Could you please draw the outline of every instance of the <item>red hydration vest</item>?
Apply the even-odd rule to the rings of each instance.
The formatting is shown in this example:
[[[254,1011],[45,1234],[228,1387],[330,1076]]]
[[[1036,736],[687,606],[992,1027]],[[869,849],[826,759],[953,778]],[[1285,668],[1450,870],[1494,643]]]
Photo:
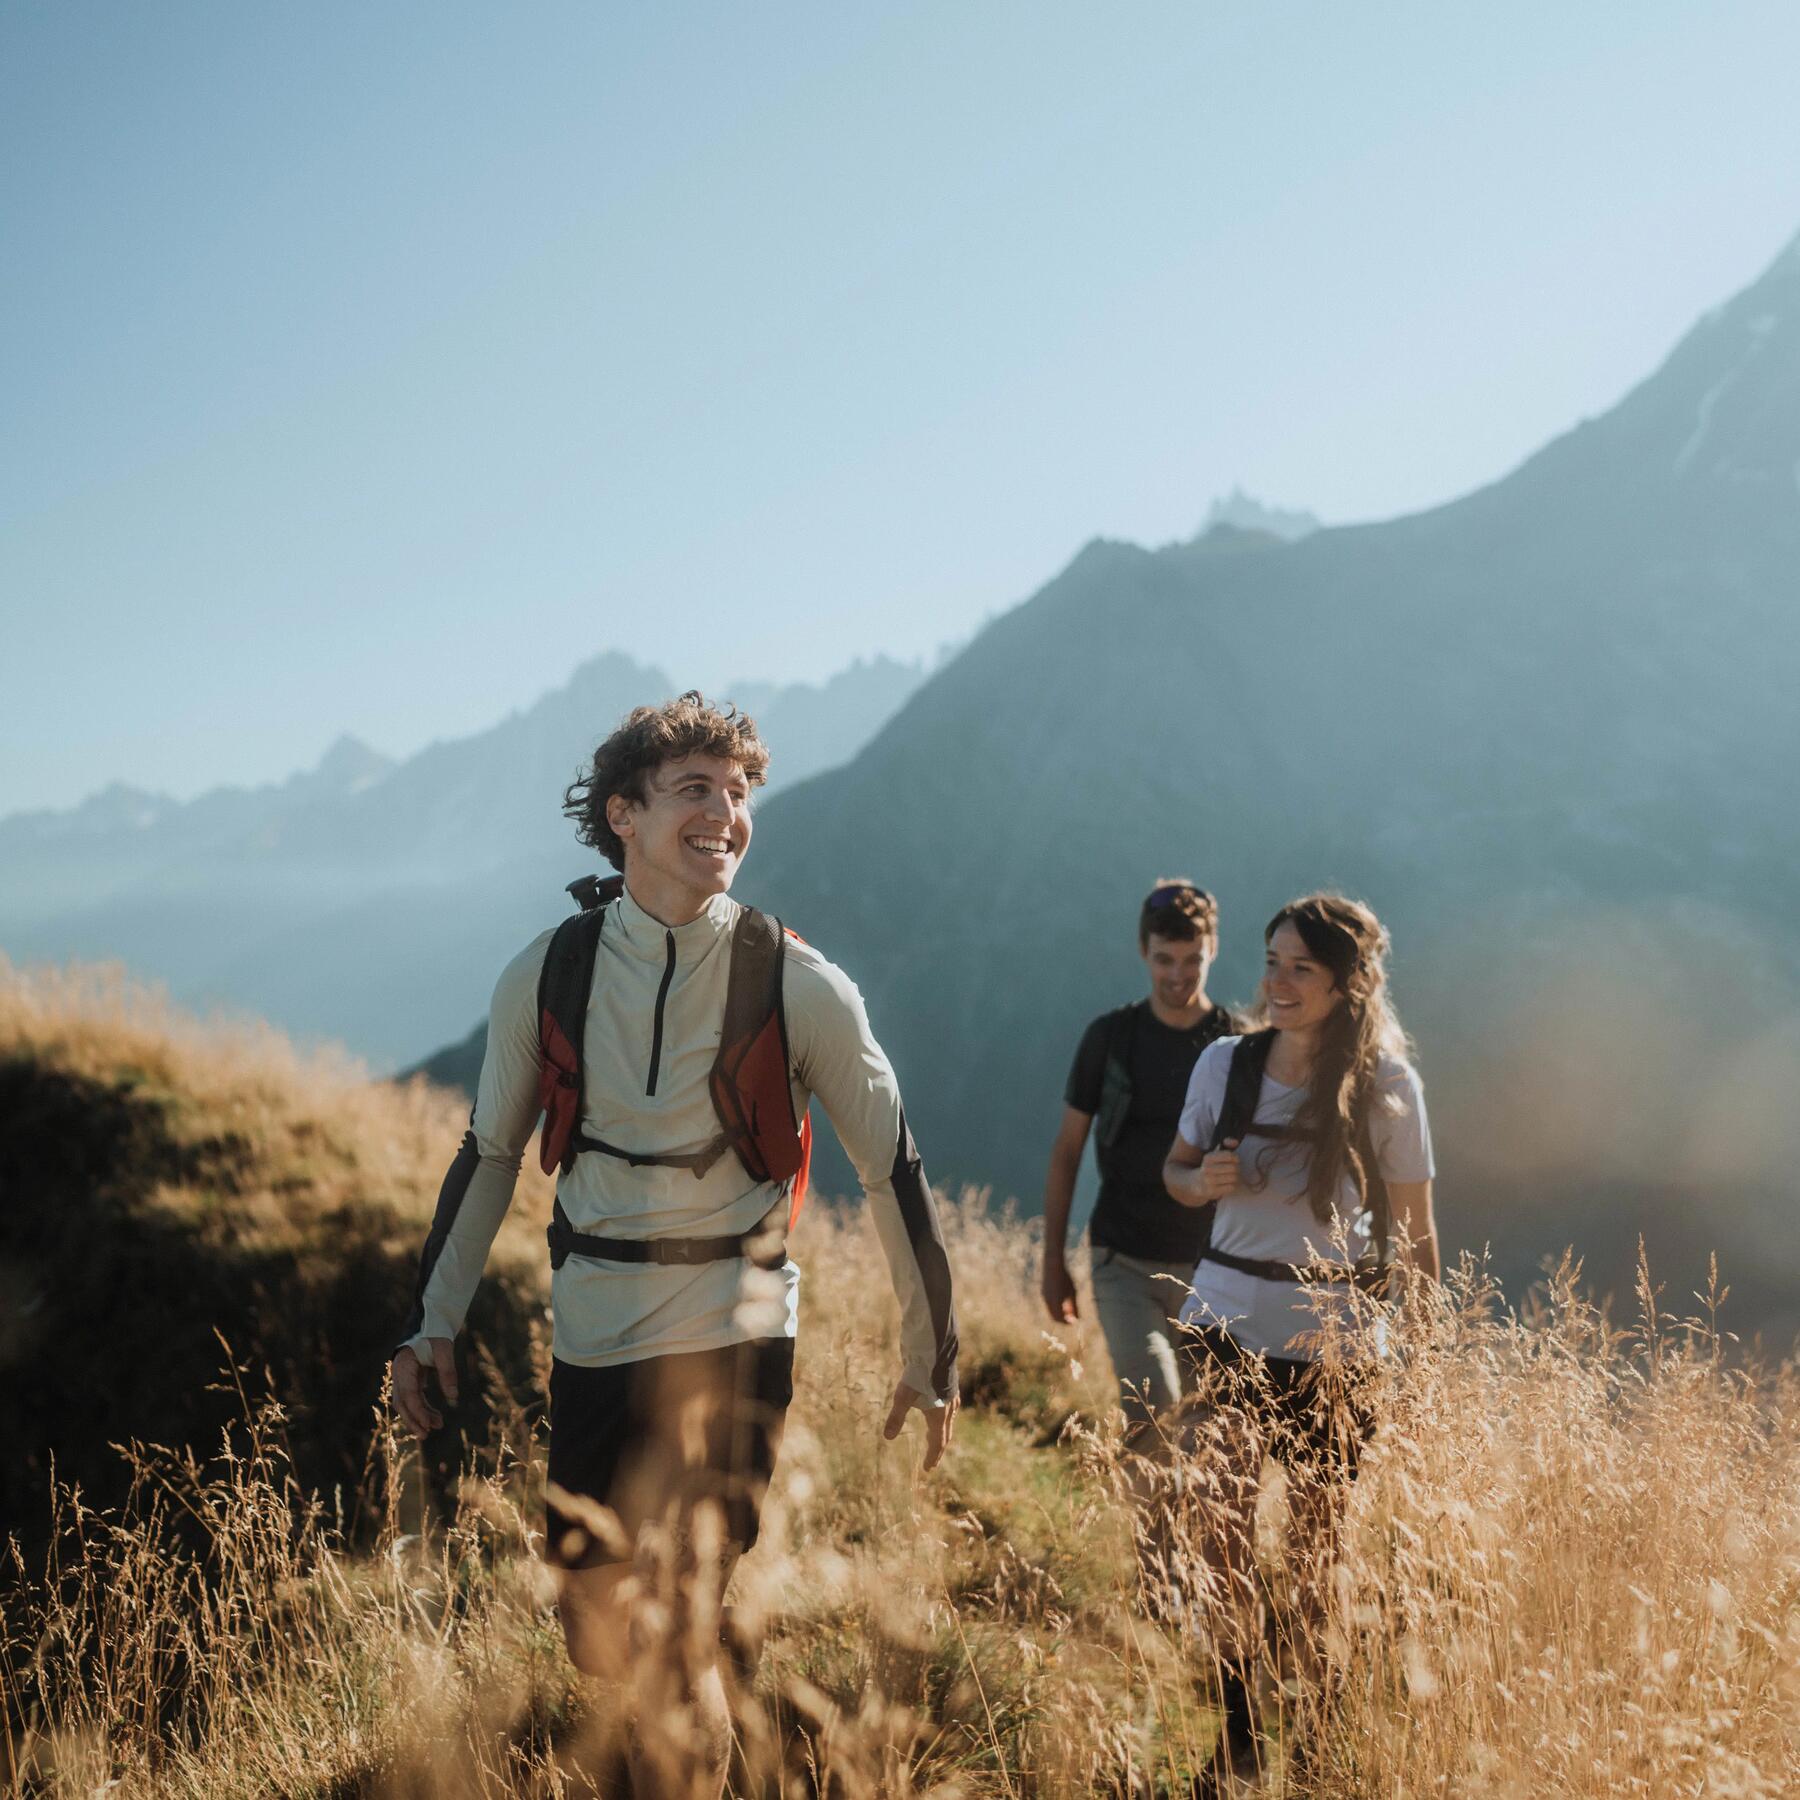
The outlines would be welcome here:
[[[709,1078],[710,1095],[720,1126],[720,1134],[699,1152],[677,1155],[640,1154],[589,1138],[580,1131],[583,1039],[598,946],[607,907],[623,890],[623,878],[586,876],[569,887],[581,910],[559,925],[547,951],[539,985],[539,1102],[544,1114],[539,1160],[546,1173],[567,1172],[578,1154],[589,1151],[612,1155],[633,1165],[684,1166],[701,1178],[727,1150],[735,1153],[752,1180],[786,1185],[789,1200],[788,1225],[791,1230],[805,1200],[811,1153],[810,1117],[794,1115],[782,995],[782,970],[789,933],[775,917],[744,907],[733,930],[726,1000],[720,1043]]]

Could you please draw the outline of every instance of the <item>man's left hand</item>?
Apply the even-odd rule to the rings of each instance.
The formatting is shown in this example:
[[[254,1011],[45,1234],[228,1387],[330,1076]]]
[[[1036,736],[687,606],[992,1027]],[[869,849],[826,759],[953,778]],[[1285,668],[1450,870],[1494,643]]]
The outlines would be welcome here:
[[[915,1408],[922,1412],[926,1421],[927,1441],[921,1470],[928,1472],[936,1467],[951,1441],[960,1400],[954,1391],[941,1403],[936,1403],[902,1379],[895,1387],[892,1405],[883,1430],[883,1437],[891,1442],[900,1436],[908,1412]]]

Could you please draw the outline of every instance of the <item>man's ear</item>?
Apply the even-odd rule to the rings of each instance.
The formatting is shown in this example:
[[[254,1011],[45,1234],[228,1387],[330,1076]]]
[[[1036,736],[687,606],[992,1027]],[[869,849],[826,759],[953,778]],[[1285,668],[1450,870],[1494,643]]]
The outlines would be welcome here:
[[[615,793],[608,797],[605,806],[606,819],[613,832],[623,840],[628,840],[635,834],[634,806],[623,794]]]

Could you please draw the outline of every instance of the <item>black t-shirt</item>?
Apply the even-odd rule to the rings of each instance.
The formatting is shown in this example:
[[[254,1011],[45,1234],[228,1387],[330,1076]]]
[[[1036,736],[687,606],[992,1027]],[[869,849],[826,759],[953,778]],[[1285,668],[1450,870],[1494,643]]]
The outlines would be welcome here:
[[[1092,1245],[1151,1260],[1192,1264],[1209,1239],[1210,1209],[1184,1208],[1168,1196],[1162,1181],[1162,1167],[1176,1135],[1191,1073],[1204,1047],[1237,1029],[1229,1010],[1215,1005],[1190,1029],[1172,1028],[1158,1020],[1145,999],[1094,1019],[1081,1039],[1065,1090],[1066,1104],[1095,1118],[1094,1138],[1102,1185],[1089,1228]],[[1107,1073],[1108,1055],[1115,1055],[1129,1087],[1128,1106]]]

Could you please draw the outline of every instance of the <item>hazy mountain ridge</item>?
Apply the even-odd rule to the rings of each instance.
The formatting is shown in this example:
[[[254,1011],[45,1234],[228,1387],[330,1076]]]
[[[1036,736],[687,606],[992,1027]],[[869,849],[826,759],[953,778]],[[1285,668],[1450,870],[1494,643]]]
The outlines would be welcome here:
[[[25,876],[8,894],[8,910],[26,917],[46,916],[66,907],[83,905],[156,877],[163,868],[189,866],[197,859],[248,854],[267,855],[292,820],[310,809],[347,804],[387,777],[399,765],[352,736],[338,737],[317,764],[280,781],[249,788],[221,785],[186,802],[116,781],[69,810],[31,810],[0,818],[0,855]]]
[[[0,818],[0,844],[21,849],[34,842],[76,837],[103,837],[122,830],[148,831],[181,821],[230,819],[252,804],[261,811],[326,797],[352,795],[374,785],[399,765],[351,734],[341,734],[312,768],[300,770],[284,779],[247,788],[224,783],[186,801],[116,780],[69,809],[25,809]]]
[[[0,819],[0,852],[53,857],[58,849],[88,843],[112,858],[184,859],[197,853],[296,852],[397,858],[454,842],[465,856],[472,833],[490,845],[542,839],[546,812],[561,830],[561,813],[551,804],[617,713],[651,695],[674,692],[666,672],[609,652],[580,665],[565,684],[480,734],[433,743],[405,760],[391,759],[347,734],[339,737],[314,767],[254,788],[223,785],[184,802],[117,781],[69,810],[26,810]],[[857,661],[823,684],[747,682],[725,689],[778,736],[781,753],[771,768],[770,793],[832,765],[924,675],[920,667],[879,657]],[[535,804],[517,804],[522,775]],[[43,880],[42,866],[30,870],[28,880]],[[560,785],[537,785],[538,774]]]
[[[612,652],[584,662],[563,685],[484,732],[434,744],[398,764],[343,738],[314,770],[257,790],[221,788],[183,804],[116,786],[65,814],[21,814],[0,822],[0,852],[12,877],[0,899],[0,944],[18,960],[121,958],[139,973],[167,980],[178,998],[254,1010],[297,1032],[331,1037],[391,1066],[480,1016],[495,971],[517,946],[564,906],[563,885],[591,863],[561,812],[562,793],[594,746],[630,707],[675,690],[666,672]],[[770,792],[850,756],[923,676],[923,668],[882,657],[856,663],[823,683],[740,683],[776,748]]]

